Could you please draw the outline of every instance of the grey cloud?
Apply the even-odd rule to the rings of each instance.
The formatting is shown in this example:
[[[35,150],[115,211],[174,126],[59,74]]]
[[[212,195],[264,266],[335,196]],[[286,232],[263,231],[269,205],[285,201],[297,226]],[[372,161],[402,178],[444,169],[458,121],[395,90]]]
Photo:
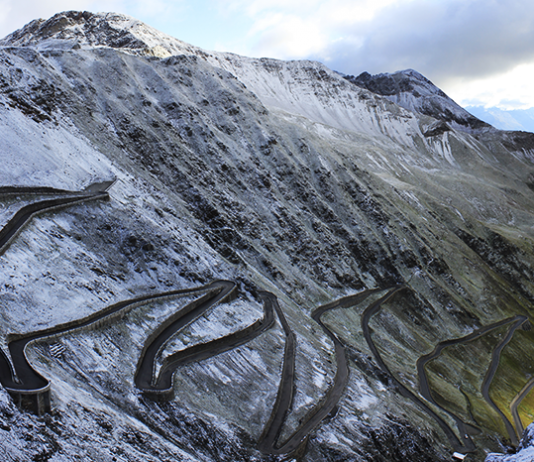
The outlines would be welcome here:
[[[369,23],[361,24],[340,31],[345,38],[330,46],[322,56],[315,56],[319,59],[329,55],[328,65],[342,72],[355,74],[365,70],[372,73],[389,72],[407,68],[413,68],[433,79],[443,82],[451,79],[480,77],[498,74],[511,69],[521,63],[534,61],[534,3],[516,0],[459,0],[441,1],[415,0],[385,9]],[[363,38],[363,45],[355,48],[354,43]]]

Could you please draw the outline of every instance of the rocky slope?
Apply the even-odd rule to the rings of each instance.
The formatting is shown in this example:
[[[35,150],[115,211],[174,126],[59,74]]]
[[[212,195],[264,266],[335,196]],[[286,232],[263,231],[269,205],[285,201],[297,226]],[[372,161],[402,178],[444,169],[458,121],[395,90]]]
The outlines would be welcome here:
[[[437,91],[425,83],[429,95],[415,88],[384,96],[360,87],[317,62],[285,62],[202,51],[122,15],[69,12],[33,22],[0,42],[0,185],[50,188],[79,191],[96,182],[114,181],[107,201],[88,202],[34,216],[1,252],[0,292],[2,348],[7,359],[15,338],[92,316],[122,301],[144,297],[150,300],[120,311],[119,316],[36,340],[25,349],[30,364],[51,383],[51,413],[41,417],[19,411],[3,391],[0,439],[7,460],[272,460],[293,457],[302,460],[428,461],[448,459],[453,451],[470,452],[471,460],[483,460],[487,451],[502,451],[515,445],[522,430],[534,417],[534,393],[517,400],[533,375],[534,334],[529,330],[534,292],[533,279],[534,141],[529,135],[500,131],[422,109]],[[155,376],[176,360],[172,400],[157,401],[134,386],[140,360],[171,320],[200,306],[207,309],[183,324],[160,347],[152,365]],[[22,208],[47,196],[4,190],[0,198],[2,227]],[[236,297],[207,307],[208,283],[225,279],[237,285]],[[158,295],[192,288],[188,294],[160,299]],[[272,322],[255,331],[265,313],[272,313]],[[229,342],[252,331],[258,333],[243,341]]]
[[[486,462],[531,462],[534,458],[534,425],[530,425],[525,431],[521,440],[516,454],[511,455],[497,454],[491,454],[487,456]]]

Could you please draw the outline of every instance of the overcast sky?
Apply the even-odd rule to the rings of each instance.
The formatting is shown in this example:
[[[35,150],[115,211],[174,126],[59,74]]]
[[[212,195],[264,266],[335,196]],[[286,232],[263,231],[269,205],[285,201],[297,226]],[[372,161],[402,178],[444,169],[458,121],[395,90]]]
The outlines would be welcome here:
[[[4,36],[35,18],[47,18],[60,11],[68,10],[111,11],[128,14],[160,30],[189,43],[211,50],[223,50],[256,57],[265,56],[284,59],[316,59],[336,70],[349,74],[391,72],[412,67],[426,76],[462,105],[481,104],[505,109],[534,107],[534,3],[530,0],[224,0],[68,0],[0,0],[0,35]]]

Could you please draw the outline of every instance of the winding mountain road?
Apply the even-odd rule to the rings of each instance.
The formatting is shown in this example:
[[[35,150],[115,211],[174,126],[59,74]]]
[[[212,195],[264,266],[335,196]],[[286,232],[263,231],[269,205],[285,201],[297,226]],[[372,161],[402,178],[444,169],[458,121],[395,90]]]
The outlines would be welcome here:
[[[158,376],[154,378],[153,374],[157,354],[168,340],[172,336],[191,323],[217,303],[228,299],[235,294],[235,284],[229,281],[216,281],[202,288],[211,292],[189,304],[175,313],[163,323],[151,334],[145,343],[138,365],[134,380],[136,386],[146,394],[153,398],[161,397],[167,399],[172,396],[173,386],[173,376],[177,369],[188,364],[206,359],[231,350],[251,341],[273,325],[274,321],[273,310],[271,300],[264,296],[264,313],[262,318],[243,329],[223,337],[207,342],[198,344],[170,355],[164,359]],[[190,289],[183,292],[192,293],[197,292],[199,289]]]
[[[510,408],[513,418],[516,430],[518,437],[521,437],[524,431],[524,428],[520,417],[518,411],[519,406],[523,400],[530,392],[534,387],[534,377],[532,377],[525,385],[522,389],[514,398],[510,404]]]
[[[266,291],[259,293],[264,301],[264,316],[247,328],[224,337],[187,348],[165,358],[158,378],[150,382],[156,354],[169,338],[218,301],[214,296],[206,296],[194,302],[175,314],[157,330],[145,344],[144,351],[140,360],[135,380],[136,386],[149,396],[158,398],[158,392],[166,400],[172,393],[172,378],[178,367],[215,356],[249,342],[273,325],[274,321],[273,311],[276,312],[286,338],[282,368],[278,391],[271,415],[258,442],[258,449],[265,454],[278,455],[291,454],[298,450],[311,432],[332,412],[342,395],[348,379],[348,367],[344,347],[337,337],[322,322],[320,318],[328,310],[339,308],[347,308],[361,302],[376,290],[369,290],[347,297],[316,309],[312,314],[312,318],[318,322],[326,333],[334,342],[337,366],[337,371],[332,385],[323,400],[311,410],[305,418],[303,424],[281,445],[277,444],[282,429],[293,403],[295,383],[295,371],[296,339],[279,305],[275,295]],[[225,290],[229,293],[232,289],[227,285],[221,293]]]
[[[279,437],[287,416],[292,406],[294,395],[295,357],[296,353],[295,338],[273,294],[269,294],[275,306],[286,337],[286,343],[282,373],[277,396],[271,416],[259,441],[258,447],[264,454],[281,455],[293,454],[298,451],[309,435],[336,407],[343,393],[348,381],[349,371],[344,344],[339,339],[321,320],[322,315],[328,311],[340,308],[348,308],[360,303],[378,289],[373,289],[343,298],[315,309],[312,313],[312,317],[321,327],[334,344],[337,370],[332,385],[323,398],[305,417],[301,426],[282,444],[277,444]]]
[[[517,444],[517,437],[515,431],[506,417],[493,401],[489,395],[489,389],[499,363],[500,355],[503,349],[510,341],[516,329],[529,320],[524,316],[517,315],[513,317],[507,318],[476,330],[467,336],[455,339],[451,339],[441,342],[435,346],[434,350],[426,355],[420,357],[416,363],[419,379],[421,394],[429,401],[449,415],[456,423],[460,434],[467,435],[471,426],[462,421],[458,416],[439,405],[434,399],[431,392],[425,368],[426,364],[439,356],[444,349],[450,346],[464,344],[475,340],[498,328],[512,323],[513,324],[505,337],[494,349],[492,355],[492,360],[482,383],[481,391],[484,397],[492,407],[499,414],[505,425],[507,431],[513,444]]]
[[[50,187],[42,186],[0,186],[0,197],[5,196],[18,195],[62,195],[83,194],[85,191],[72,191]]]
[[[76,191],[44,186],[0,186],[0,197],[6,196],[35,195],[48,195],[83,196],[99,192],[105,192],[109,190],[116,180],[111,180],[107,181],[97,182],[88,185],[84,190]]]
[[[11,340],[8,345],[15,371],[11,369],[9,361],[2,351],[0,358],[0,379],[8,391],[13,392],[22,390],[39,392],[49,386],[49,381],[37,372],[30,364],[25,353],[27,345],[33,341],[87,327],[101,321],[108,321],[114,316],[119,316],[137,306],[154,301],[198,293],[206,294],[179,310],[152,333],[145,343],[134,379],[136,386],[151,398],[168,399],[172,394],[172,377],[178,367],[215,356],[251,341],[273,325],[275,311],[286,336],[284,358],[279,389],[271,417],[259,442],[258,449],[266,454],[280,455],[292,453],[298,449],[311,431],[319,425],[338,403],[348,380],[348,369],[344,347],[334,334],[319,319],[326,310],[348,307],[361,302],[374,291],[370,290],[318,308],[312,315],[334,342],[338,369],[332,386],[320,404],[310,411],[303,424],[280,448],[276,443],[293,401],[296,345],[295,337],[288,324],[275,296],[269,292],[260,292],[264,302],[264,316],[246,328],[215,340],[193,346],[165,358],[158,377],[154,380],[153,373],[156,355],[170,337],[191,323],[213,306],[228,299],[235,292],[235,284],[229,281],[215,281],[210,284],[192,289],[183,289],[139,297],[114,304],[84,318],[25,335],[10,335]]]
[[[487,371],[485,378],[482,385],[482,394],[486,400],[500,416],[507,430],[512,445],[517,446],[519,442],[519,439],[513,426],[505,415],[493,400],[490,395],[489,390],[499,364],[500,356],[504,348],[511,340],[516,330],[528,321],[527,317],[518,315],[513,318],[512,325],[505,336],[493,351],[491,364]]]
[[[6,186],[0,187],[0,196],[25,195],[56,195],[60,197],[31,203],[20,208],[3,227],[0,231],[0,256],[4,254],[11,243],[28,221],[37,215],[88,201],[99,200],[105,200],[109,198],[108,190],[115,181],[91,184],[84,191],[70,191],[47,187],[20,187]],[[7,391],[21,399],[21,394],[32,394],[36,396],[47,393],[49,386],[49,382],[33,370],[27,362],[24,351],[25,344],[22,338],[18,338],[7,345],[10,351],[12,362],[10,362],[4,351],[0,349],[0,381]],[[46,396],[44,406],[44,410],[49,409],[49,396]]]
[[[455,451],[471,452],[475,451],[476,447],[467,433],[462,433],[464,440],[462,443],[455,433],[444,420],[416,395],[412,392],[395,377],[383,360],[372,338],[371,331],[369,324],[371,317],[378,313],[384,303],[390,300],[394,295],[407,288],[402,286],[392,289],[380,299],[366,309],[362,316],[361,323],[364,336],[380,369],[387,374],[398,389],[401,395],[411,400],[421,409],[433,418],[443,431],[447,437],[451,445]]]
[[[275,309],[277,314],[286,338],[282,368],[278,391],[270,418],[266,424],[258,443],[258,449],[265,454],[275,454],[279,453],[276,444],[287,415],[292,406],[294,397],[295,364],[296,356],[296,339],[282,311],[279,306],[278,301],[275,295],[269,292],[263,292],[264,296],[268,298],[270,302]]]
[[[264,291],[259,294],[263,301],[263,316],[245,328],[214,340],[197,344],[174,353],[163,359],[159,373],[155,374],[157,355],[172,336],[184,329],[217,304],[236,298],[236,286],[232,281],[217,280],[203,286],[144,295],[116,303],[83,318],[31,333],[7,335],[10,358],[0,349],[0,382],[12,396],[24,394],[46,395],[49,401],[50,382],[32,367],[26,355],[27,345],[31,342],[105,322],[138,306],[152,302],[198,294],[198,298],[177,310],[149,335],[143,346],[134,377],[135,386],[150,399],[170,399],[173,395],[173,376],[180,367],[216,356],[250,342],[274,325],[276,315],[286,338],[279,385],[272,411],[258,442],[258,448],[262,453],[275,456],[296,454],[304,447],[308,437],[326,417],[334,411],[348,383],[349,371],[345,344],[322,322],[322,315],[331,310],[352,307],[362,302],[379,289],[366,290],[319,307],[312,312],[311,316],[333,343],[337,367],[333,382],[321,400],[305,416],[301,425],[283,442],[279,441],[283,427],[293,406],[295,385],[296,338],[274,294]],[[421,395],[428,401],[449,415],[455,421],[462,441],[443,419],[396,378],[383,360],[373,339],[369,322],[382,306],[407,287],[399,286],[388,289],[386,294],[365,309],[360,320],[364,337],[380,369],[387,374],[402,396],[411,400],[434,419],[444,432],[455,451],[473,452],[476,448],[469,435],[476,429],[436,403],[432,395],[425,368],[426,364],[436,358],[449,346],[470,342],[501,326],[512,324],[506,335],[493,350],[491,362],[484,379],[481,391],[484,397],[501,418],[513,444],[518,444],[515,429],[489,395],[489,389],[497,370],[501,353],[512,338],[515,331],[527,322],[526,316],[515,316],[484,327],[462,338],[443,341],[437,345],[432,352],[419,358],[416,365],[419,378]],[[69,191],[45,187],[0,187],[0,196],[25,195],[52,195],[56,197],[31,203],[20,208],[0,231],[0,257],[21,230],[35,215],[71,206],[82,202],[109,198],[108,190],[112,182],[90,184],[84,191]],[[510,406],[517,432],[522,432],[522,424],[516,408],[534,387],[532,378],[514,399]]]
[[[9,245],[17,235],[25,224],[35,216],[39,214],[71,206],[83,202],[97,200],[105,200],[109,199],[109,195],[107,191],[110,188],[113,182],[98,183],[91,185],[83,191],[67,191],[44,187],[0,187],[0,195],[9,195],[32,194],[41,195],[58,194],[62,196],[57,198],[31,203],[19,209],[0,231],[0,255],[4,254]]]
[[[108,320],[115,316],[120,316],[134,308],[148,303],[182,296],[193,291],[201,290],[205,288],[210,289],[214,283],[204,287],[190,290],[177,290],[142,296],[119,302],[83,318],[65,323],[46,329],[26,334],[8,334],[8,346],[15,371],[9,371],[4,367],[7,359],[3,353],[4,363],[0,368],[0,379],[6,388],[16,390],[39,390],[49,385],[49,381],[43,377],[29,364],[25,351],[28,344],[33,341],[77,330],[94,324],[100,321]]]
[[[49,390],[50,382],[32,367],[26,355],[28,343],[45,338],[62,334],[107,321],[116,316],[120,316],[137,306],[159,300],[195,294],[202,294],[199,298],[180,309],[161,324],[148,338],[143,348],[134,378],[135,386],[152,398],[167,399],[172,395],[174,374],[179,367],[215,356],[249,342],[274,325],[275,311],[286,337],[281,378],[278,393],[271,417],[259,442],[259,450],[269,454],[286,454],[299,448],[308,435],[332,410],[340,399],[348,378],[348,370],[344,347],[334,334],[322,323],[320,317],[329,309],[350,306],[364,299],[374,291],[369,291],[349,297],[319,308],[313,312],[312,316],[334,342],[338,367],[333,385],[322,402],[311,411],[302,426],[279,448],[275,445],[293,403],[296,347],[295,337],[274,295],[268,291],[259,293],[264,302],[263,317],[245,328],[223,337],[187,348],[164,358],[159,374],[154,377],[156,355],[170,338],[215,305],[235,296],[236,285],[229,281],[215,281],[204,286],[142,296],[116,303],[83,318],[31,333],[8,335],[8,345],[11,361],[4,352],[0,349],[0,383],[13,395],[22,393],[39,395]],[[77,192],[44,187],[0,187],[0,196],[13,195],[56,195],[60,197],[31,203],[20,208],[0,231],[0,255],[4,253],[9,245],[28,221],[38,214],[66,207],[88,200],[107,199],[110,183],[92,185],[83,191]]]

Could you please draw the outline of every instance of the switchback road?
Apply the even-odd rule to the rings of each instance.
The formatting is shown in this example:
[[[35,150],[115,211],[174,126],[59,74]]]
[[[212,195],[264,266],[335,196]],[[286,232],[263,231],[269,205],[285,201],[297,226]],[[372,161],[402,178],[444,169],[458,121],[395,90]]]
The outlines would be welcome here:
[[[450,346],[466,344],[475,340],[498,328],[512,323],[513,325],[505,337],[494,349],[492,355],[492,359],[482,384],[481,391],[484,397],[492,407],[499,415],[503,421],[507,431],[513,444],[517,445],[517,439],[515,431],[506,417],[493,401],[489,395],[489,389],[497,368],[502,350],[511,339],[516,329],[528,321],[526,317],[518,315],[510,318],[507,318],[476,330],[470,334],[460,338],[443,341],[436,345],[433,351],[419,358],[417,362],[417,369],[419,378],[421,394],[429,401],[452,417],[456,423],[460,434],[467,435],[471,427],[464,422],[456,415],[440,406],[433,398],[428,381],[425,368],[426,364],[439,356],[444,349]]]
[[[390,300],[394,295],[407,288],[402,286],[390,290],[386,295],[370,306],[364,311],[361,322],[363,333],[366,340],[381,370],[387,374],[398,389],[401,395],[413,401],[419,407],[433,418],[443,431],[449,440],[451,445],[455,451],[464,452],[473,452],[476,448],[474,444],[467,433],[462,433],[463,437],[463,441],[461,441],[447,423],[422,400],[398,380],[392,373],[382,358],[372,338],[371,331],[369,324],[371,317],[378,313],[384,303]]]
[[[520,417],[518,411],[519,406],[523,400],[530,392],[534,387],[534,377],[528,381],[519,393],[515,396],[510,405],[511,414],[512,414],[515,426],[518,436],[521,437],[524,431],[524,428]]]

